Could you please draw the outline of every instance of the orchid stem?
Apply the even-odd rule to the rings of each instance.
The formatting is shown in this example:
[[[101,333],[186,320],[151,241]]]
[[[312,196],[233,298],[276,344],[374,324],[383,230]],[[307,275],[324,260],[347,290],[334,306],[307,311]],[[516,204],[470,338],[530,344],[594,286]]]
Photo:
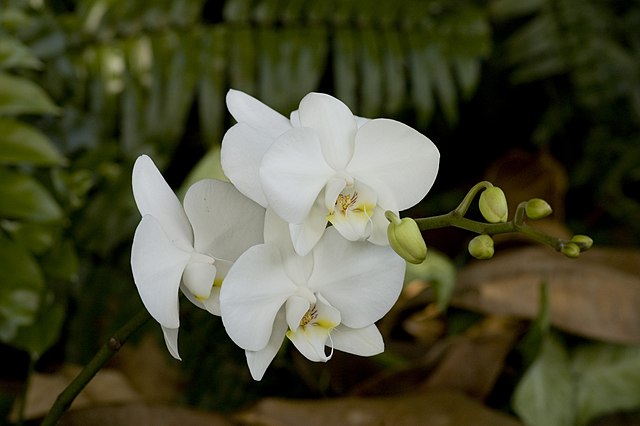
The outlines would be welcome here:
[[[559,252],[568,241],[548,235],[532,227],[525,223],[525,210],[527,203],[523,202],[518,205],[513,220],[502,223],[490,223],[477,221],[464,217],[471,203],[479,191],[491,187],[491,183],[485,181],[477,184],[470,190],[457,208],[446,214],[431,217],[415,219],[419,229],[423,231],[448,227],[456,227],[479,234],[483,234],[492,235],[515,232],[519,232],[540,243],[545,244]]]
[[[68,386],[60,393],[55,402],[41,424],[41,426],[51,426],[56,425],[63,414],[67,410],[78,395],[93,378],[109,359],[121,348],[131,335],[144,325],[151,318],[147,310],[143,310],[132,318],[123,326],[112,335],[91,360]]]

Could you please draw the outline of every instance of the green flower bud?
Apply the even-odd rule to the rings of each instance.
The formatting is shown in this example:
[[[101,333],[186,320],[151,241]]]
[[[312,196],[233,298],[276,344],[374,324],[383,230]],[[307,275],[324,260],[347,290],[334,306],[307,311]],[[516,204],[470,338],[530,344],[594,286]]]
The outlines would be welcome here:
[[[416,222],[411,218],[404,218],[401,220],[392,211],[388,211],[384,214],[390,222],[387,231],[388,239],[391,246],[395,252],[408,262],[415,264],[420,264],[425,260],[427,251],[426,245]]]
[[[506,222],[508,215],[508,206],[504,192],[498,187],[493,186],[486,189],[480,194],[479,205],[480,210],[483,216],[488,222],[493,223]]]
[[[584,235],[575,235],[571,238],[570,242],[577,244],[581,251],[583,251],[587,250],[591,248],[593,244],[593,240],[588,236]]]
[[[544,200],[539,198],[533,198],[527,202],[525,209],[526,215],[530,218],[535,220],[537,219],[541,219],[548,216],[552,213],[552,209],[550,205]]]
[[[576,258],[578,257],[580,253],[580,249],[579,247],[576,243],[572,242],[568,242],[562,246],[560,251],[566,256],[570,258]]]
[[[490,259],[494,254],[494,241],[489,235],[483,234],[475,237],[469,242],[468,249],[469,253],[474,257],[482,260],[486,259]]]

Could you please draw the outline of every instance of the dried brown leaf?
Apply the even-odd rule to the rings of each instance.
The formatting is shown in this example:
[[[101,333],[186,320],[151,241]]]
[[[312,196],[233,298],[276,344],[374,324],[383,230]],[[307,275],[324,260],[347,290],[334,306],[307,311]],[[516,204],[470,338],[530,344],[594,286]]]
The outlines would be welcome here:
[[[95,407],[69,412],[64,415],[60,422],[60,426],[128,426],[132,425],[141,426],[229,426],[233,424],[220,415],[174,406],[151,405],[140,403]]]
[[[346,398],[316,401],[309,401],[274,399],[265,399],[252,409],[238,416],[238,420],[244,425],[275,426],[303,425],[308,426],[324,426],[328,424],[350,426],[388,425],[401,426],[429,425],[448,426],[512,426],[521,425],[518,421],[505,414],[491,410],[478,402],[457,392],[440,390],[385,398]]]
[[[122,347],[110,362],[110,366],[117,368],[129,379],[132,385],[146,402],[162,402],[175,401],[179,396],[184,384],[184,379],[175,362],[170,362],[164,344],[160,344],[157,338],[152,334],[147,334],[136,344],[128,344]]]
[[[436,304],[430,304],[419,311],[414,313],[402,322],[403,329],[421,344],[431,346],[444,334],[446,327],[443,321],[439,316],[440,312]]]
[[[532,198],[542,198],[549,202],[554,210],[554,215],[558,220],[562,220],[564,216],[564,201],[567,185],[567,176],[564,167],[548,153],[542,152],[531,153],[521,150],[513,150],[489,166],[484,176],[495,185],[501,187],[505,193],[509,205],[513,210],[517,204],[523,201],[527,201]]]
[[[597,249],[584,253],[577,259],[568,259],[544,247],[529,247],[502,253],[489,261],[475,262],[464,268],[458,276],[458,284],[452,302],[454,306],[490,314],[502,314],[531,319],[535,317],[539,308],[539,286],[544,282],[548,283],[551,320],[554,325],[569,332],[592,338],[615,343],[632,344],[640,343],[640,278],[638,270],[640,252],[633,250],[628,251]]]
[[[563,223],[564,215],[564,206],[567,183],[567,176],[564,167],[548,153],[542,152],[531,153],[521,150],[515,150],[508,153],[490,165],[485,174],[486,179],[504,190],[510,210],[511,217],[520,202],[527,201],[533,198],[541,198],[547,201],[553,208],[552,215],[541,220],[531,221],[532,225],[545,233],[561,238],[571,238],[571,233]],[[494,237],[497,244],[508,242],[531,242],[530,238],[518,233],[499,234]]]
[[[73,402],[71,409],[75,409],[97,405],[139,401],[140,397],[122,373],[116,370],[106,368],[99,371]],[[49,410],[57,397],[81,371],[81,366],[66,364],[54,374],[46,374],[36,373],[32,375],[26,398],[25,419],[31,419],[44,416]],[[13,418],[17,418],[17,413],[13,413]]]
[[[481,400],[487,397],[492,390],[504,366],[504,360],[512,348],[520,332],[520,324],[512,319],[502,317],[488,317],[468,330],[462,335],[453,340],[447,349],[442,360],[424,384],[423,388],[442,388],[455,389],[475,398]]]

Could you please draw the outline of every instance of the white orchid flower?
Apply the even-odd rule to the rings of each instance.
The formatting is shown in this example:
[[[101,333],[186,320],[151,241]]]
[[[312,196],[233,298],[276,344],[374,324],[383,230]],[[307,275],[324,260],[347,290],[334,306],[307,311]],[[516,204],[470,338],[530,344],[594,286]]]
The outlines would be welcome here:
[[[288,223],[295,250],[302,255],[307,254],[320,239],[329,221],[341,235],[351,241],[367,240],[375,244],[384,245],[388,243],[386,232],[388,222],[384,216],[386,209],[397,213],[415,205],[426,195],[435,181],[439,164],[439,153],[436,147],[428,138],[402,123],[388,119],[364,119],[354,116],[347,106],[337,99],[325,94],[311,93],[303,98],[297,111],[293,112],[289,120],[250,96],[232,89],[227,96],[228,108],[238,123],[225,134],[222,146],[222,164],[224,172],[240,191],[263,206],[269,206]]]
[[[285,335],[304,356],[313,361],[327,361],[335,349],[363,356],[370,356],[382,352],[384,348],[382,337],[374,323],[387,313],[397,299],[402,287],[406,263],[387,246],[378,246],[363,242],[351,242],[341,237],[335,229],[328,229],[310,254],[303,256],[296,255],[288,234],[288,225],[268,208],[265,220],[265,243],[252,247],[239,257],[228,273],[220,294],[222,318],[226,331],[238,346],[244,349],[252,377],[259,381],[281,346]]]
[[[134,280],[143,303],[153,318],[161,325],[168,350],[175,358],[180,359],[177,343],[179,324],[178,294],[180,289],[191,302],[215,315],[220,315],[219,294],[222,281],[234,261],[249,247],[263,241],[264,209],[242,195],[229,183],[208,179],[202,180],[191,186],[185,196],[183,207],[150,158],[145,155],[138,157],[133,169],[132,180],[134,198],[142,217],[134,235],[131,257],[131,264]]]

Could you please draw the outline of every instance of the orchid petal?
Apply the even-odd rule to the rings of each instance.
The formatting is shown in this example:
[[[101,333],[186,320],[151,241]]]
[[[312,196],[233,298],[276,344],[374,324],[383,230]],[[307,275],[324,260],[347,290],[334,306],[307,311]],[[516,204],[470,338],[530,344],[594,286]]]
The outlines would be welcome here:
[[[221,287],[214,286],[211,291],[209,298],[202,300],[202,303],[205,309],[210,313],[216,316],[221,316],[220,303],[220,299],[219,294],[220,296]]]
[[[298,351],[308,359],[315,362],[326,362],[331,358],[331,354],[327,355],[325,351],[325,346],[331,331],[325,328],[313,326],[314,327],[306,327],[295,332],[289,330],[286,334],[290,341],[294,344]]]
[[[413,206],[423,199],[434,183],[439,167],[439,152],[436,146],[425,136],[408,126],[396,121],[387,119],[374,119],[362,126],[358,131],[355,137],[355,144],[353,157],[346,170],[354,176],[358,176],[370,185],[377,189],[373,182],[366,180],[370,177],[375,177],[385,184],[394,195],[399,210],[404,210]]]
[[[299,110],[300,123],[304,127],[312,128],[318,135],[324,157],[329,165],[338,171],[343,170],[352,158],[354,147],[354,139],[357,129],[356,121],[351,111],[343,102],[329,95],[318,93],[310,93],[301,100]]]
[[[142,219],[135,232],[133,240],[131,256],[131,266],[134,280],[143,303],[153,318],[162,325],[169,328],[179,328],[179,318],[178,295],[182,273],[191,257],[191,253],[175,246],[164,232],[160,223],[154,216],[146,215]]]
[[[265,217],[264,235],[265,241],[275,245],[279,250],[282,256],[283,267],[291,281],[299,285],[306,283],[311,273],[313,266],[313,260],[311,256],[301,256],[297,255],[294,249],[289,230],[289,225],[279,217],[275,213],[271,208],[268,208]]]
[[[273,244],[262,244],[250,248],[238,258],[228,273],[223,283],[220,294],[220,301],[223,323],[228,334],[237,345],[246,350],[255,351],[263,349],[267,344],[270,338],[276,314],[284,304],[288,297],[295,293],[297,287],[288,277],[282,265],[282,258],[279,251]]]
[[[219,297],[220,291],[220,286],[214,285],[212,288],[208,298],[206,299],[199,299],[190,292],[183,283],[181,286],[181,291],[190,302],[199,308],[207,311],[212,314],[216,316],[221,316],[220,307]]]
[[[227,108],[231,114],[238,123],[246,123],[261,133],[265,134],[274,139],[292,127],[287,118],[253,97],[243,92],[232,89],[227,92],[226,99]]]
[[[333,176],[327,183],[325,187],[325,200],[324,200],[327,213],[333,211],[335,207],[336,201],[340,193],[344,190],[347,185],[347,183],[343,177]]]
[[[208,298],[198,298],[185,286],[184,279],[181,288],[183,293],[191,303],[202,309],[206,310],[212,314],[217,316],[221,316],[219,298],[221,285],[222,285],[224,278],[232,266],[232,262],[220,259],[215,260],[216,271],[215,278],[213,278],[213,285],[209,294]]]
[[[191,227],[181,204],[173,191],[166,182],[150,157],[142,154],[135,162],[132,173],[132,187],[135,201],[142,216],[153,215],[160,224],[166,234],[173,243],[180,248],[187,249],[192,246],[193,239]]]
[[[261,186],[259,171],[259,167],[264,154],[272,144],[275,139],[245,123],[238,123],[229,129],[223,137],[221,148],[221,165],[225,175],[237,188],[245,196],[264,207],[268,204]]]
[[[292,242],[296,253],[301,256],[306,256],[313,249],[324,233],[327,223],[327,211],[323,201],[322,192],[316,200],[304,222],[300,224],[290,224],[289,227]]]
[[[371,121],[371,119],[358,116],[354,115],[355,121],[356,119],[356,124],[358,129],[370,121]]]
[[[320,144],[316,134],[309,128],[293,128],[278,138],[268,151],[264,154],[260,168],[260,176],[264,192],[269,204],[279,216],[289,223],[303,223],[318,195],[334,172],[324,160],[321,153]]]
[[[350,241],[363,241],[369,236],[371,227],[368,216],[363,213],[358,215],[357,219],[353,218],[349,219],[344,216],[339,214],[330,216],[330,221],[334,228],[346,239]]]
[[[370,325],[386,314],[396,301],[402,288],[405,268],[405,262],[388,246],[382,247],[363,242],[350,242],[341,237],[336,230],[329,227],[313,252],[314,262],[314,269],[308,284],[310,288],[322,294],[342,315],[342,323],[349,327],[360,328]]]
[[[355,184],[346,187],[338,197],[327,219],[344,238],[351,241],[360,241],[369,237],[371,233],[371,217],[376,209],[377,195],[375,191],[367,185],[361,182],[355,182]]]
[[[341,324],[332,331],[331,336],[334,345],[334,349],[360,356],[372,356],[384,352],[384,341],[378,329],[374,324],[361,328],[350,328]]]
[[[217,269],[216,266],[210,263],[200,262],[190,262],[186,267],[183,274],[183,281],[185,286],[197,299],[202,300],[209,298],[213,287]]]
[[[277,314],[269,341],[265,347],[258,351],[245,351],[248,365],[253,379],[257,381],[261,380],[266,370],[275,357],[282,345],[285,335],[287,329],[287,325],[284,316],[285,316],[282,309]]]
[[[300,326],[300,322],[305,313],[310,309],[310,304],[308,299],[303,297],[297,296],[292,296],[287,299],[285,306],[286,318],[289,329],[295,332],[298,328]]]
[[[177,360],[181,360],[178,349],[178,343],[177,341],[179,328],[170,328],[162,326],[163,334],[166,346],[170,354]]]
[[[276,246],[283,253],[289,254],[293,253],[293,248],[291,240],[288,234],[288,223],[278,216],[276,212],[271,207],[267,207],[265,214],[264,229],[264,242],[272,244]]]
[[[263,242],[264,217],[265,209],[244,196],[231,183],[210,179],[206,179],[193,184],[186,193],[184,201],[184,207],[194,231],[194,246],[197,252],[208,254],[216,258],[232,261],[236,259],[249,247]]]
[[[300,120],[299,110],[295,110],[290,113],[290,122],[293,127],[302,127]]]
[[[371,218],[371,232],[368,241],[374,244],[383,246],[389,244],[387,230],[389,225],[389,221],[385,216],[385,210],[379,207],[376,207]],[[393,212],[397,215],[399,212]]]
[[[296,330],[290,329],[286,334],[300,352],[311,361],[320,362],[326,362],[331,358],[333,350],[333,346],[329,355],[325,354],[325,346],[332,330],[340,323],[340,312],[333,307],[323,302],[319,299],[314,308],[314,313],[310,322],[304,325],[302,323]]]

